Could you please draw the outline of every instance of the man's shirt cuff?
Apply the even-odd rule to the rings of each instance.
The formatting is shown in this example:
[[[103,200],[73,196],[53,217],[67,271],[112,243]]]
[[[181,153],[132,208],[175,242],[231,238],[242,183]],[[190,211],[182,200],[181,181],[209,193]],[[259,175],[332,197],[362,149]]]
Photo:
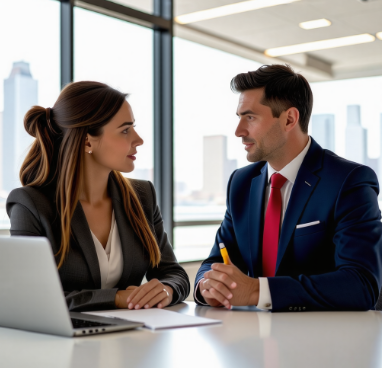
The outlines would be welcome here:
[[[203,305],[209,306],[208,305],[206,302],[202,301],[200,301],[197,297],[197,291],[199,290],[199,286],[200,282],[204,280],[204,278],[200,279],[194,290],[194,299],[199,303]],[[200,295],[202,294],[199,291]]]
[[[259,277],[259,299],[257,307],[260,309],[268,310],[272,309],[272,302],[271,295],[269,287],[268,278],[263,277]]]

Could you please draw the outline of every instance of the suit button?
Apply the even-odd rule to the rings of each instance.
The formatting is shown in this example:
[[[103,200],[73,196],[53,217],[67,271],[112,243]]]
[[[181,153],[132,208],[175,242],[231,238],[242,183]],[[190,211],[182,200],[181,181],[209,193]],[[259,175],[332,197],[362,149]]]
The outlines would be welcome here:
[[[289,307],[290,312],[293,308],[294,307]]]
[[[303,307],[303,310],[306,310],[306,307]]]
[[[271,307],[271,303],[267,303],[266,302],[265,307],[270,308]]]
[[[297,311],[297,307],[294,307],[294,311]]]

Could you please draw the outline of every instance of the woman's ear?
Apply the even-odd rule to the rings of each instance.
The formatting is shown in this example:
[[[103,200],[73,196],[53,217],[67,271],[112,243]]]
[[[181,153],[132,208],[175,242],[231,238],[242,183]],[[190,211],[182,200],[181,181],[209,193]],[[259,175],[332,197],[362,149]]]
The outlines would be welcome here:
[[[89,142],[88,135],[86,135],[85,142],[85,151],[88,152],[89,152],[89,149],[91,149],[91,143]]]

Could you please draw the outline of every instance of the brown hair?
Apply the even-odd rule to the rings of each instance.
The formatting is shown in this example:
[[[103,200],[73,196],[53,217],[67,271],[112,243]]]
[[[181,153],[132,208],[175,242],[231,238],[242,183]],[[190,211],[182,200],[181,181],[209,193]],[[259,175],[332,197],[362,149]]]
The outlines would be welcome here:
[[[235,92],[241,92],[252,89],[264,88],[264,95],[261,103],[271,108],[273,117],[278,118],[282,112],[292,107],[296,107],[300,115],[299,122],[302,132],[307,133],[308,127],[313,105],[313,95],[309,83],[301,74],[295,73],[289,65],[264,65],[255,71],[239,74],[231,80],[231,89]]]
[[[61,245],[57,255],[62,254],[57,268],[61,267],[69,250],[69,244],[71,232],[71,221],[75,208],[78,203],[83,172],[84,152],[83,145],[87,135],[100,136],[103,132],[103,126],[107,124],[120,109],[127,95],[99,82],[84,81],[69,84],[62,91],[52,109],[34,106],[26,113],[24,120],[24,127],[29,134],[36,138],[20,169],[20,178],[22,185],[39,187],[53,183],[57,186],[56,193],[57,208],[60,215],[61,227]],[[116,182],[122,194],[125,210],[135,232],[142,242],[149,255],[151,266],[158,266],[160,259],[160,251],[156,240],[146,218],[138,197],[134,190],[130,181],[117,171],[112,171],[110,175]]]

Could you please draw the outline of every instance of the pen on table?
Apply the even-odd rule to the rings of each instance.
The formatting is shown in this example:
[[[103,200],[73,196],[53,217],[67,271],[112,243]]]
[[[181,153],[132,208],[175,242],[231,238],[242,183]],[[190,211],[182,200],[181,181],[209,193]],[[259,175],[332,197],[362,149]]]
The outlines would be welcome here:
[[[230,264],[229,259],[228,253],[226,248],[224,244],[225,243],[219,243],[220,252],[223,258],[224,264],[228,265]]]

